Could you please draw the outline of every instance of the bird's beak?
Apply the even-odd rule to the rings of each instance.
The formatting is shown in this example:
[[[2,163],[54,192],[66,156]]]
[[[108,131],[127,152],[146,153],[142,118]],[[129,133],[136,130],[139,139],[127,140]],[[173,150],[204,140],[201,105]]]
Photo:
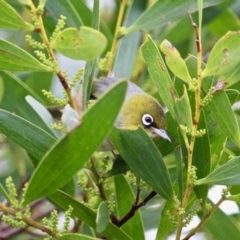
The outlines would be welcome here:
[[[163,138],[166,139],[171,142],[171,140],[167,134],[165,130],[161,129],[153,128],[154,132]]]

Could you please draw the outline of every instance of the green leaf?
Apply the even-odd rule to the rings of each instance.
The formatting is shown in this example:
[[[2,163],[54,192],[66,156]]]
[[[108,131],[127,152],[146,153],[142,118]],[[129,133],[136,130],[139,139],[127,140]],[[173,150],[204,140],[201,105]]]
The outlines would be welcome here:
[[[142,179],[152,187],[152,189],[164,198],[171,202],[175,204],[171,182],[169,174],[163,159],[161,155],[156,146],[144,130],[141,128],[135,131],[131,130],[122,130],[114,128],[110,136],[112,142],[114,146],[118,151],[137,176],[141,177]]]
[[[181,98],[174,98],[175,108],[175,115],[179,126],[180,125],[186,126],[189,128],[187,129],[192,129],[192,117],[191,106],[189,100],[188,94],[186,89],[184,85],[184,93]]]
[[[94,9],[92,12],[89,8],[84,0],[70,0],[71,3],[77,12],[77,13],[81,18],[85,26],[94,27],[92,28],[96,29],[93,25],[94,13]],[[99,19],[100,23],[98,24],[100,25],[99,28],[102,33],[107,37],[108,41],[108,49],[110,49],[113,37],[113,33],[111,32],[109,28],[104,22]]]
[[[108,206],[107,202],[101,202],[101,203],[98,208],[97,212],[96,223],[96,231],[99,233],[101,233],[106,230],[106,228],[108,224],[110,218],[109,215]]]
[[[116,197],[116,201],[117,215],[119,219],[123,218],[130,210],[135,201],[135,198],[132,190],[127,181],[123,175],[118,175],[114,177],[115,189]],[[135,212],[134,216],[127,221],[121,228],[124,232],[125,232],[133,239],[139,240],[143,240],[145,239],[144,234],[144,230],[140,212],[139,210]]]
[[[24,21],[23,20],[20,16],[15,10],[15,9],[10,6],[6,1],[2,0],[0,0],[0,9],[1,13],[0,24],[0,28],[4,29],[23,30],[32,31],[34,30],[34,26]]]
[[[175,115],[172,93],[176,96],[178,96],[174,88],[173,82],[172,81],[170,77],[165,64],[159,52],[157,47],[153,41],[150,36],[149,36],[147,41],[141,46],[141,50],[143,58],[146,63],[148,67],[148,70],[152,79],[153,80],[164,103],[167,107],[173,118]]]
[[[4,72],[5,71],[0,71],[0,77],[2,78],[4,85],[4,95],[2,101],[1,103],[0,101],[0,108],[1,108],[10,112],[14,113],[19,116],[41,128],[48,133],[53,136],[55,136],[54,135],[47,125],[45,123],[32,107],[28,104],[25,98],[29,95],[41,102],[41,99],[25,84],[19,79],[14,76],[10,73]],[[12,104],[14,103],[12,102],[16,103],[18,104]]]
[[[207,107],[211,113],[212,116],[219,126],[221,130],[225,133],[227,137],[231,140],[238,146],[240,146],[240,138],[238,122],[237,123],[236,117],[231,107],[231,105],[228,98],[226,94],[223,90],[222,90],[215,92],[211,101]]]
[[[63,240],[99,240],[99,238],[96,238],[81,234],[77,233],[66,233],[68,234],[64,234],[60,237],[58,237],[58,239]]]
[[[160,48],[163,53],[165,57],[165,60],[167,65],[174,75],[181,79],[187,83],[190,83],[192,80],[190,76],[185,62],[181,57],[178,51],[169,41],[165,39],[160,45]]]
[[[103,141],[113,125],[124,99],[124,94],[126,91],[127,85],[127,81],[121,81],[112,88],[93,106],[85,114],[82,119],[81,125],[77,128],[73,130],[67,135],[59,141],[47,152],[35,171],[29,183],[25,198],[25,204],[29,203],[34,200],[43,196],[47,196],[55,191],[69,181],[76,172],[81,168]],[[101,128],[99,128],[99,123],[101,123]]]
[[[207,176],[204,178],[200,179],[196,181],[196,185],[209,184],[229,185],[240,185],[240,157],[236,157],[231,160],[230,160],[225,164],[224,164],[217,168]]]
[[[4,40],[0,39],[0,53],[1,51],[0,58],[0,70],[19,71],[19,72],[24,71],[52,71],[52,69],[48,66],[43,64],[31,55],[22,49],[15,45],[11,43]]]
[[[178,20],[184,16],[187,16],[190,12],[192,13],[198,10],[198,3],[194,0],[188,0],[190,1],[182,0],[178,0],[176,5],[176,1],[172,0],[163,0],[159,1],[156,1],[150,8],[145,11],[133,25],[126,29],[126,34],[128,34],[141,30],[150,30],[156,28],[160,28],[168,24]],[[219,4],[222,0],[209,0],[203,2],[203,8]]]
[[[82,26],[80,29],[80,31],[75,28],[69,28],[65,29],[61,32],[52,40],[51,44],[52,48],[56,49],[62,54],[70,58],[78,60],[79,59],[88,61],[92,60],[102,53],[106,47],[107,41],[106,37],[100,32],[88,27]]]
[[[221,76],[229,72],[229,71],[233,71],[236,66],[239,62],[240,48],[239,42],[240,40],[240,36],[238,32],[230,31],[222,37],[214,46],[212,50],[208,59],[206,67],[202,73],[202,74],[205,78],[205,76],[217,75]]]
[[[53,194],[53,195],[49,196],[50,200],[59,206],[65,211],[68,209],[70,204],[73,209],[73,210],[72,214],[79,219],[94,229],[96,229],[96,213],[92,210],[73,198],[66,194],[58,190],[58,191]],[[131,238],[124,232],[119,228],[109,222],[107,226],[105,231],[101,234],[104,236],[108,239],[125,240],[131,240]]]
[[[10,112],[0,109],[0,132],[6,135],[8,139],[17,144],[27,151],[31,155],[40,160],[43,156],[56,141],[57,140],[42,129],[28,121]]]

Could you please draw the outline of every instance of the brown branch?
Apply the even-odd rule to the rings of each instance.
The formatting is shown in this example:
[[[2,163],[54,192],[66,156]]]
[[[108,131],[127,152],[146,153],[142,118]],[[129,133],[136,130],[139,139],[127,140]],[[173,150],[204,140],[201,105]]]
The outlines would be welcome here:
[[[139,200],[140,189],[139,188],[136,197],[135,202],[132,206],[128,213],[121,219],[120,220],[115,217],[117,216],[111,216],[112,223],[117,226],[120,227],[131,218],[134,216],[136,211],[143,206],[146,205],[147,202],[155,196],[158,194],[154,191],[151,192],[143,201],[138,204],[137,204]]]

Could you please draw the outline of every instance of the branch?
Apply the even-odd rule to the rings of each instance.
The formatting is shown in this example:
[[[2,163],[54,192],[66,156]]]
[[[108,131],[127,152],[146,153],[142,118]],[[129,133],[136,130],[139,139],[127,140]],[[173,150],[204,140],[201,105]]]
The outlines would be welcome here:
[[[32,1],[29,1],[30,7],[33,13],[37,19],[39,23],[39,27],[37,30],[43,42],[46,46],[49,56],[53,62],[57,62],[57,60],[52,49],[50,45],[50,41],[49,40],[46,33],[43,22],[42,17],[39,13],[37,8],[35,6]],[[59,70],[56,74],[64,89],[68,97],[69,103],[72,108],[76,109],[72,94],[71,93],[71,88],[70,88],[66,78],[65,77],[61,71]]]
[[[191,238],[189,237],[192,237],[204,224],[212,215],[218,208],[223,201],[226,200],[226,196],[224,193],[223,195],[220,199],[211,209],[211,210],[206,213],[198,225],[190,231],[188,235],[183,238],[182,240],[187,240]],[[226,191],[228,192],[231,188],[231,186],[229,186]]]
[[[52,236],[54,235],[51,230],[47,227],[35,221],[34,220],[23,215],[22,216],[22,221],[23,221],[29,226],[31,226],[35,228],[39,229],[44,232]],[[1,211],[6,214],[9,215],[15,216],[16,215],[16,211],[11,208],[8,207],[1,203],[0,204],[0,211]]]
[[[135,202],[132,206],[132,207],[126,215],[121,219],[120,220],[115,217],[116,216],[111,216],[112,223],[117,226],[120,227],[131,218],[132,218],[137,210],[141,207],[145,205],[146,205],[147,202],[155,196],[158,194],[154,191],[151,192],[142,202],[138,204],[139,198],[140,190],[138,189]]]

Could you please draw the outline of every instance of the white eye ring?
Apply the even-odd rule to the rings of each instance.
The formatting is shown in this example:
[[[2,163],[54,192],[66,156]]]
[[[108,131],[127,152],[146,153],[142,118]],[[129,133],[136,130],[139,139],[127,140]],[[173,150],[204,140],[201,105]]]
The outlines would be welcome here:
[[[146,126],[151,126],[154,121],[153,117],[152,116],[148,114],[144,114],[142,117],[142,123]]]

